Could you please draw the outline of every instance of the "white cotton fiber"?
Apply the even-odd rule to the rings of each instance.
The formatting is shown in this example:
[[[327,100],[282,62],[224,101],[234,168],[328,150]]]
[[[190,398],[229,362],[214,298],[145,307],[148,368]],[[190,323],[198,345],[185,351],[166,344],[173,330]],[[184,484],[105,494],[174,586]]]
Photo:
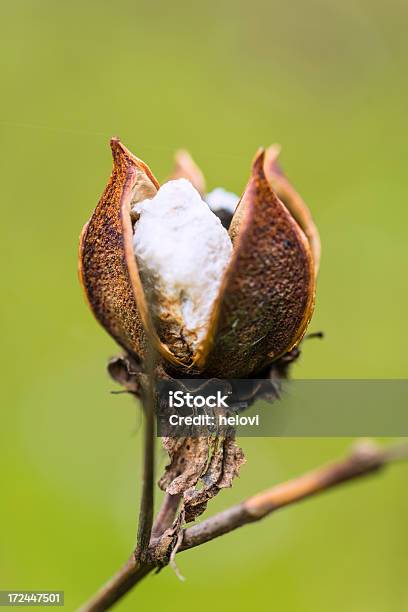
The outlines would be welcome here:
[[[239,197],[235,194],[227,191],[220,187],[215,189],[206,195],[206,201],[211,210],[214,211],[222,210],[223,209],[233,214],[239,201]]]
[[[179,179],[165,183],[153,198],[136,204],[132,211],[140,215],[135,225],[134,238],[134,250],[145,290],[148,295],[159,330],[176,353],[194,352],[205,335],[214,301],[218,293],[224,271],[229,262],[232,250],[231,239],[219,220],[188,180]]]

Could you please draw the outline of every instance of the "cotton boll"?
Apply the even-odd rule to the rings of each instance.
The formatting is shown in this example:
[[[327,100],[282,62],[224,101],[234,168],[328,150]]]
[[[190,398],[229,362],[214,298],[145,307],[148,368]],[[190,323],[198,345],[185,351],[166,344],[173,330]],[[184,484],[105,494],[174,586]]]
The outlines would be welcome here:
[[[170,349],[182,359],[191,357],[205,336],[213,304],[218,292],[223,275],[231,257],[232,245],[229,236],[219,220],[187,179],[179,179],[165,183],[153,198],[136,204],[132,212],[140,215],[135,225],[134,236],[134,250],[144,287],[149,299],[161,339],[169,345]]]
[[[232,215],[235,211],[237,205],[239,201],[239,197],[235,194],[227,191],[220,187],[215,189],[206,195],[206,201],[208,205],[212,211],[226,210],[228,212]]]

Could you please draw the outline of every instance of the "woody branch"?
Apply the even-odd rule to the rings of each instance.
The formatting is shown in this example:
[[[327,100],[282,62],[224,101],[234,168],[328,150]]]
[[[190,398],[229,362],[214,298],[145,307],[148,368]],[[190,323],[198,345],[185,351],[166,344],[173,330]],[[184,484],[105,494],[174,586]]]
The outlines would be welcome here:
[[[258,521],[278,510],[338,486],[346,482],[364,477],[379,471],[399,460],[408,459],[408,443],[403,443],[382,447],[372,442],[365,441],[356,445],[347,458],[319,468],[255,495],[238,504],[195,525],[184,530],[179,552],[201,545],[247,524]],[[153,536],[147,549],[142,557],[133,555],[123,567],[81,610],[85,612],[98,612],[108,609],[149,573],[164,562],[160,554],[161,537],[155,537],[153,529]],[[172,515],[177,507],[176,500],[165,499],[165,509],[170,504]]]

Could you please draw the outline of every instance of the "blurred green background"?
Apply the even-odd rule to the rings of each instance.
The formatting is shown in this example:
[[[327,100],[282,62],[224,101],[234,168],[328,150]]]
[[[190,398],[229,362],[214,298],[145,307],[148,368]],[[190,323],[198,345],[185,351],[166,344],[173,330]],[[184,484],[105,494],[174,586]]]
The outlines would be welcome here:
[[[311,207],[322,234],[323,254],[316,313],[310,330],[325,330],[327,339],[307,342],[295,377],[399,378],[407,376],[407,135],[408,5],[402,0],[298,0],[294,2],[222,0],[204,2],[62,2],[18,0],[2,4],[0,21],[2,217],[2,365],[0,589],[65,589],[66,609],[73,610],[125,561],[135,540],[140,473],[140,413],[128,396],[109,394],[114,387],[104,371],[107,358],[118,352],[112,341],[94,321],[83,300],[76,276],[77,237],[106,183],[111,167],[108,137],[118,134],[133,152],[147,161],[159,178],[168,175],[174,149],[187,146],[205,171],[210,188],[220,185],[240,193],[246,183],[253,154],[259,145],[281,142],[285,169]],[[408,543],[408,468],[400,465],[386,473],[301,504],[179,557],[179,568],[188,580],[181,584],[170,569],[148,578],[118,606],[118,610],[228,610],[267,609],[302,612],[394,612],[408,609],[406,566]],[[258,490],[347,452],[350,439],[282,440],[243,439],[248,461],[237,484],[211,504],[210,514]],[[163,452],[158,452],[158,471],[166,464]]]

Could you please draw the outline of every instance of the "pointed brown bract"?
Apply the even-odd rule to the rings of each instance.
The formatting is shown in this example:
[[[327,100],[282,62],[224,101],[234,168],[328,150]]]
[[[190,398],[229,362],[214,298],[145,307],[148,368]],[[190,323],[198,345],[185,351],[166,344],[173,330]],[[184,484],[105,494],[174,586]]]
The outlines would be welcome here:
[[[131,154],[120,142],[118,138],[112,138],[111,143],[113,158],[113,171],[106,188],[89,222],[85,225],[81,235],[80,243],[79,274],[89,304],[97,319],[120,345],[134,355],[143,356],[145,352],[147,337],[167,359],[177,365],[177,360],[170,355],[166,347],[161,344],[153,327],[134,256],[132,242],[133,231],[130,213],[131,205],[137,202],[154,196],[159,188],[159,184],[146,164]]]
[[[187,151],[183,150],[178,150],[175,155],[175,166],[171,176],[171,180],[183,178],[187,179],[200,194],[203,198],[206,190],[206,185],[203,173]]]
[[[314,259],[315,274],[317,275],[320,261],[321,247],[319,234],[316,226],[313,221],[310,211],[303,200],[290,183],[279,165],[278,160],[280,149],[279,145],[273,145],[268,147],[265,154],[264,169],[265,174],[277,195],[285,205],[303,230],[309,241]]]
[[[112,174],[101,198],[91,218],[84,228],[81,234],[79,268],[81,281],[90,306],[98,321],[102,324],[118,343],[133,354],[143,354],[146,341],[144,330],[131,285],[128,270],[125,262],[124,227],[127,223],[131,224],[129,212],[126,219],[122,219],[124,209],[130,211],[130,205],[136,184],[140,183],[145,191],[156,192],[157,182],[149,171],[124,148],[117,139],[111,139],[111,145],[114,163]]]
[[[255,159],[252,175],[232,221],[230,233],[234,246],[233,256],[225,275],[213,314],[210,331],[201,348],[197,364],[207,375],[240,378],[256,372],[289,350],[301,340],[312,314],[314,304],[315,280],[313,261],[308,241],[298,225],[272,190],[264,172],[264,152],[260,151]]]

